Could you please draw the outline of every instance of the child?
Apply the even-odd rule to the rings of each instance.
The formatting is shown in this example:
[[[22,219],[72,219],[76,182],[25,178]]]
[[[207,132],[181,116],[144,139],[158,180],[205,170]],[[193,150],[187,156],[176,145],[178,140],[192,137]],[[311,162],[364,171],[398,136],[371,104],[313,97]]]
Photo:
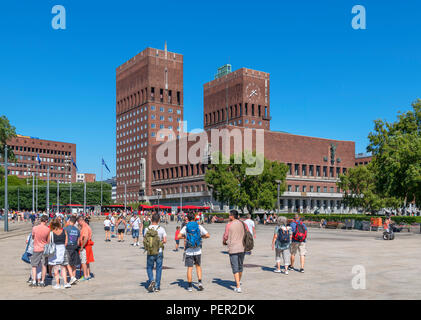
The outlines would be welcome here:
[[[175,239],[176,245],[175,252],[177,252],[179,247],[179,243],[180,239],[179,241],[178,236],[180,232],[180,226],[177,226],[176,229],[175,235]]]

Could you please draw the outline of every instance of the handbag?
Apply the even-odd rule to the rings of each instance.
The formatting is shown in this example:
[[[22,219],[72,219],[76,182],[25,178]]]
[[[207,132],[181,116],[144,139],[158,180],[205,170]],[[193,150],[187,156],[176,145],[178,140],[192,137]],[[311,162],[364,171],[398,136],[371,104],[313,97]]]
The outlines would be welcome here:
[[[25,263],[30,263],[30,257],[33,255],[29,253],[28,254],[29,242],[30,244],[30,239],[29,239],[24,253],[21,258]]]
[[[50,232],[50,239],[49,243],[45,245],[43,254],[45,255],[43,256],[53,256],[55,254],[56,250],[56,246],[53,240],[54,235],[53,232]]]

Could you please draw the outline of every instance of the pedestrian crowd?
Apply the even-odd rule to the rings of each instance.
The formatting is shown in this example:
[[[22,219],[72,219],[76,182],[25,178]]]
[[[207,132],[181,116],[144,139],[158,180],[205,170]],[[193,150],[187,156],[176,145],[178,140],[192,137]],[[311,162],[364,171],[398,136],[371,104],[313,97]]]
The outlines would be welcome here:
[[[55,279],[54,289],[70,288],[79,282],[87,281],[93,278],[90,268],[90,264],[94,262],[92,234],[92,230],[89,224],[89,218],[82,216],[77,216],[74,214],[66,216],[58,213],[54,216],[50,216],[43,214],[34,221],[34,226],[31,233],[27,239],[27,246],[22,259],[31,265],[31,272],[28,282],[30,287],[46,287],[46,278]],[[63,281],[61,285],[60,277],[60,273]],[[77,276],[77,269],[81,270]]]
[[[54,218],[42,214],[37,220],[28,239],[26,253],[29,253],[29,262],[32,268],[29,282],[31,287],[45,287],[46,274],[55,279],[54,289],[69,288],[73,285],[93,278],[89,265],[94,262],[93,251],[92,230],[89,225],[89,220],[82,216],[71,215],[65,216],[57,214]],[[146,270],[147,278],[146,287],[149,292],[159,292],[161,288],[161,283],[164,255],[164,249],[167,244],[168,237],[165,228],[161,225],[168,223],[167,215],[157,212],[153,212],[141,214],[121,214],[113,212],[104,219],[105,242],[110,242],[112,238],[117,238],[117,242],[124,242],[124,236],[130,231],[133,241],[130,246],[142,248],[146,254]],[[211,236],[203,225],[204,216],[191,212],[177,214],[176,221],[182,224],[176,226],[175,237],[175,253],[180,249],[180,240],[184,241],[183,261],[186,268],[187,290],[191,292],[195,288],[199,291],[204,291],[202,265],[202,242]],[[297,214],[295,219],[289,223],[286,217],[275,217],[276,225],[272,241],[272,248],[275,252],[276,267],[274,272],[288,274],[288,271],[295,270],[303,273],[306,253],[307,228]],[[229,260],[235,283],[234,292],[239,293],[243,292],[241,288],[245,256],[251,254],[256,236],[255,223],[248,214],[245,220],[240,219],[238,211],[232,209],[222,239],[222,244],[227,247]],[[300,259],[300,269],[294,269],[295,258],[298,254]],[[197,277],[197,285],[193,286],[193,273],[194,269]],[[140,237],[143,237],[142,247],[140,243]],[[63,281],[60,285],[60,274]],[[77,277],[77,269],[81,270]]]

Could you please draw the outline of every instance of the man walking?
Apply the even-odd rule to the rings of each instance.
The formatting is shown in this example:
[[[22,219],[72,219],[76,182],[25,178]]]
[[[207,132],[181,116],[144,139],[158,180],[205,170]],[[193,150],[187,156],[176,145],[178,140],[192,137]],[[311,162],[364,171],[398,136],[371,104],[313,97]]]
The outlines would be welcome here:
[[[243,241],[245,234],[245,225],[238,218],[238,211],[234,210],[231,210],[229,216],[230,221],[225,228],[225,232],[223,236],[223,245],[228,245],[229,256],[232,270],[236,284],[234,291],[238,293],[242,292],[240,285],[241,280],[243,271],[243,264],[244,260],[245,252]]]
[[[197,266],[196,267],[196,271],[198,279],[198,290],[201,291],[204,289],[202,282],[201,256],[202,252],[201,250],[202,246],[201,238],[209,238],[210,236],[203,226],[199,225],[195,220],[195,217],[193,213],[188,213],[188,222],[186,226],[181,230],[178,236],[178,239],[186,238],[185,253],[185,266],[187,267],[187,271],[188,291],[191,292],[192,290],[192,275],[193,265]]]
[[[141,221],[139,217],[135,213],[132,218],[130,220],[130,224],[132,228],[132,237],[134,241],[135,242],[131,245],[134,246],[140,246],[139,241],[139,237]]]
[[[33,254],[30,259],[31,263],[32,271],[32,281],[29,287],[45,287],[45,279],[47,268],[47,257],[44,256],[44,249],[45,245],[49,242],[50,238],[50,230],[47,225],[48,219],[47,215],[40,218],[40,224],[32,228],[32,236],[34,249],[33,250]],[[37,267],[40,263],[41,262],[42,266],[42,270],[41,281],[37,284],[36,280],[37,278]]]
[[[304,223],[300,220],[300,216],[296,213],[295,219],[290,225],[292,233],[291,256],[291,261],[290,270],[294,270],[295,257],[298,251],[300,258],[300,267],[299,272],[304,273],[305,256],[307,252],[306,248],[307,228]]]
[[[153,213],[152,218],[151,225],[146,228],[143,243],[144,241],[144,247],[147,252],[147,260],[148,290],[150,292],[159,292],[162,272],[163,260],[163,253],[164,245],[167,241],[167,235],[164,228],[159,225],[160,219],[159,213]],[[154,281],[153,272],[154,265],[156,265],[156,276]]]

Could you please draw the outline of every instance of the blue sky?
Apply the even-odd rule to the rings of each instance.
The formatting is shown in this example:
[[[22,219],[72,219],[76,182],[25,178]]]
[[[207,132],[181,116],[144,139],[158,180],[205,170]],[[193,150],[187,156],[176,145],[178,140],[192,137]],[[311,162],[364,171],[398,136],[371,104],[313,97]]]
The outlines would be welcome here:
[[[189,1],[184,0],[174,1],[27,1],[3,1],[0,6],[0,61],[2,61],[0,75],[0,114],[5,114],[21,134],[77,144],[77,163],[80,171],[96,173],[100,177],[102,155],[113,172],[104,174],[105,179],[115,174],[115,68],[147,47],[163,48],[166,39],[169,51],[184,54],[184,113],[189,129],[202,128],[203,119],[203,84],[213,79],[217,67],[230,62],[235,70],[243,66],[271,73],[271,129],[296,134],[356,141],[356,152],[364,152],[375,119],[394,120],[398,111],[408,110],[412,101],[421,97],[421,19],[421,2],[413,0],[397,1],[300,0],[290,1]],[[352,7],[358,4],[364,5],[367,11],[367,30],[355,30],[351,27]],[[66,30],[55,30],[51,27],[52,7],[58,3],[66,8]]]

